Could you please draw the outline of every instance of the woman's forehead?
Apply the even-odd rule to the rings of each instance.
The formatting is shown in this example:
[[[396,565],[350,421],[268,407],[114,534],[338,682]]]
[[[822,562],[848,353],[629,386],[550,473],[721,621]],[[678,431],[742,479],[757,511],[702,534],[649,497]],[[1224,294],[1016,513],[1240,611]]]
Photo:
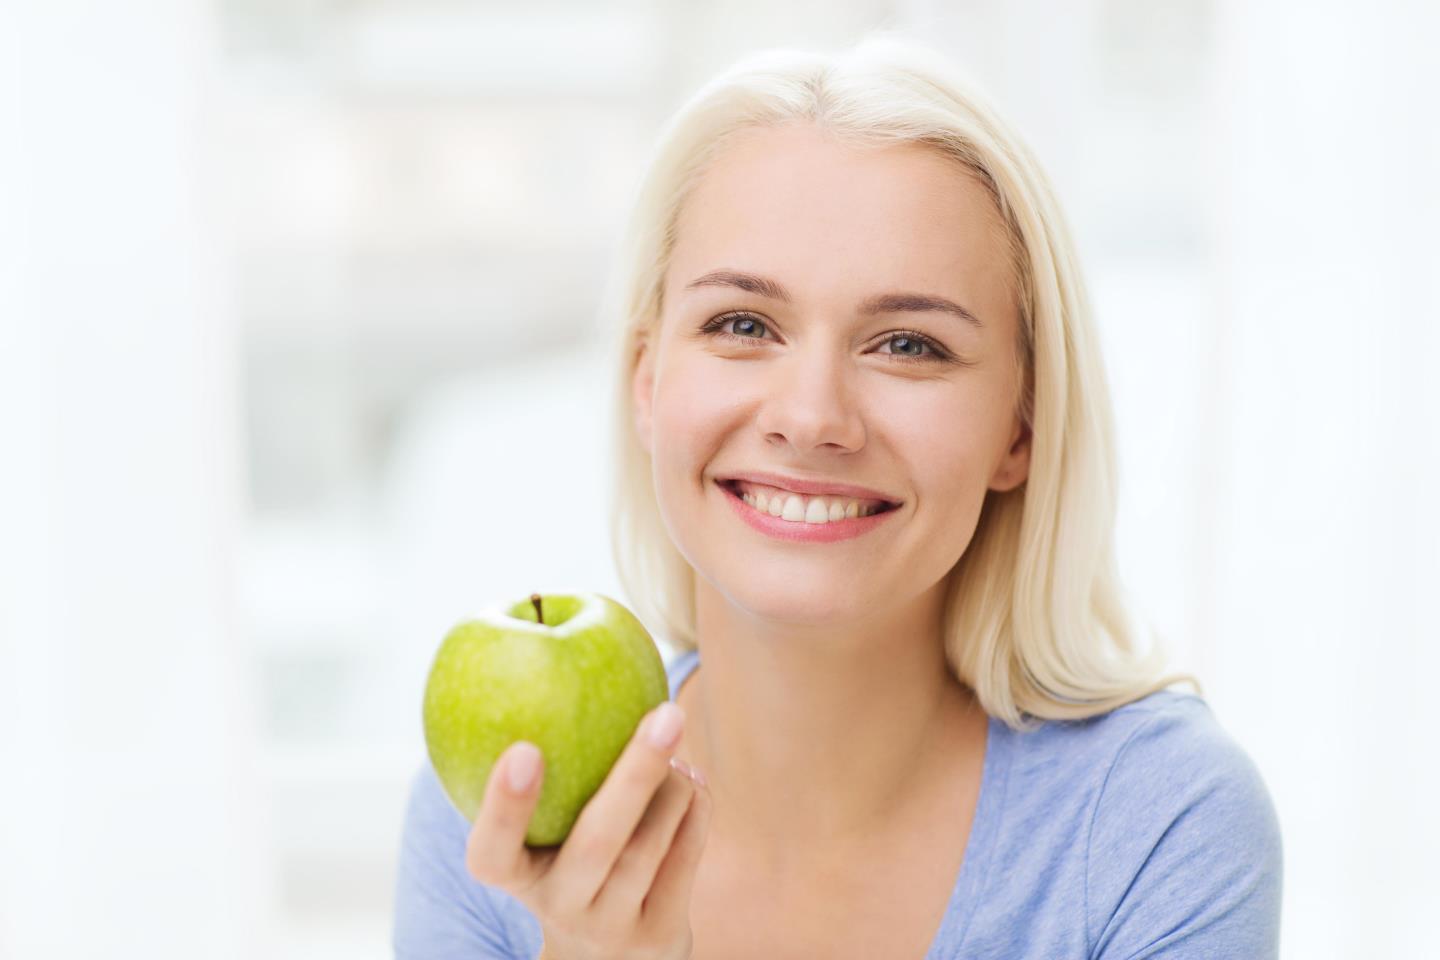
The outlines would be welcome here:
[[[1000,309],[1006,298],[1007,248],[998,215],[986,188],[957,162],[921,145],[854,147],[804,127],[768,129],[748,134],[726,148],[693,188],[680,213],[666,281],[667,303],[686,296],[696,278],[719,270],[736,269],[777,280],[800,296],[850,289],[865,295],[895,288],[984,303],[971,310]]]

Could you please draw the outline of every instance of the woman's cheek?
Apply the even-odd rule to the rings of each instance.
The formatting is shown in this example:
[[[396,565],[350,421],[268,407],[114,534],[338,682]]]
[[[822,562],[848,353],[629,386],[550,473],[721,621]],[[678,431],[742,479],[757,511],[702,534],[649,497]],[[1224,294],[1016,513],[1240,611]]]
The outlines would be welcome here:
[[[723,366],[712,357],[692,357],[677,350],[677,355],[671,362],[657,392],[657,416],[665,417],[665,425],[673,430],[694,430],[722,415],[724,408],[730,404],[728,400],[735,392],[736,384],[721,375]]]
[[[697,472],[703,464],[702,456],[706,438],[715,432],[713,427],[707,428],[714,418],[713,405],[717,402],[713,384],[707,384],[696,366],[677,362],[666,368],[666,377],[658,383],[653,408],[653,431],[656,466],[667,478]]]
[[[667,367],[667,379],[657,385],[653,416],[653,467],[657,506],[670,540],[691,567],[698,570],[706,568],[702,512],[697,508],[705,494],[706,473],[716,466],[718,446],[724,442],[724,430],[717,426],[715,406],[717,398],[707,385],[680,364]]]

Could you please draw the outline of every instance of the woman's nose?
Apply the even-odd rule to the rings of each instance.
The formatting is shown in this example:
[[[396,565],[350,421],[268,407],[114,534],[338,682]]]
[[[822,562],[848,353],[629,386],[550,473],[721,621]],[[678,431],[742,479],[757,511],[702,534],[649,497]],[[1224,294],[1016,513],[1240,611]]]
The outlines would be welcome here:
[[[812,349],[796,351],[782,362],[772,366],[774,379],[768,386],[757,424],[771,442],[786,442],[801,454],[826,445],[844,451],[858,451],[865,443],[865,430],[849,360],[842,352],[816,346]]]

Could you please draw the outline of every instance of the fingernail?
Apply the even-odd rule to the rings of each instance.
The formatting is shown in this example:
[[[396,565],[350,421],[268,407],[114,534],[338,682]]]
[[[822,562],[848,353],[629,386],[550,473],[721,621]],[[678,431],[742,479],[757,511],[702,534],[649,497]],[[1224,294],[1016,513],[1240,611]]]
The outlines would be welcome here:
[[[522,742],[512,750],[508,758],[506,775],[509,787],[515,794],[523,794],[532,786],[540,767],[540,754],[538,748],[526,742]]]
[[[678,741],[683,723],[683,711],[672,701],[666,701],[653,712],[647,723],[646,738],[657,749],[668,749]]]
[[[701,771],[682,760],[677,757],[672,757],[670,761],[671,766],[700,786],[706,786],[708,782]]]

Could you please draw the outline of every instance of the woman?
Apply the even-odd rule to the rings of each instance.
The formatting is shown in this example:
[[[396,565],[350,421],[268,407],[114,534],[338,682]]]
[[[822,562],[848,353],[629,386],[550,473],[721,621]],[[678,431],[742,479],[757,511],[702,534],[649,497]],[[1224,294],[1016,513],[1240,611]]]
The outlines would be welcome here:
[[[1169,690],[1155,650],[1141,657],[1121,604],[1111,546],[1115,504],[1111,414],[1097,341],[1064,221],[1044,176],[1019,140],[935,55],[903,41],[873,37],[839,59],[779,50],[746,60],[702,89],[666,129],[642,189],[618,280],[616,561],[637,613],[685,652],[669,665],[673,701],[649,715],[561,848],[536,852],[520,842],[543,777],[543,757],[523,742],[503,754],[473,827],[452,808],[427,766],[415,778],[397,890],[396,949],[404,957],[904,958],[1273,957],[1277,951],[1282,842],[1262,778],[1197,695]]]

